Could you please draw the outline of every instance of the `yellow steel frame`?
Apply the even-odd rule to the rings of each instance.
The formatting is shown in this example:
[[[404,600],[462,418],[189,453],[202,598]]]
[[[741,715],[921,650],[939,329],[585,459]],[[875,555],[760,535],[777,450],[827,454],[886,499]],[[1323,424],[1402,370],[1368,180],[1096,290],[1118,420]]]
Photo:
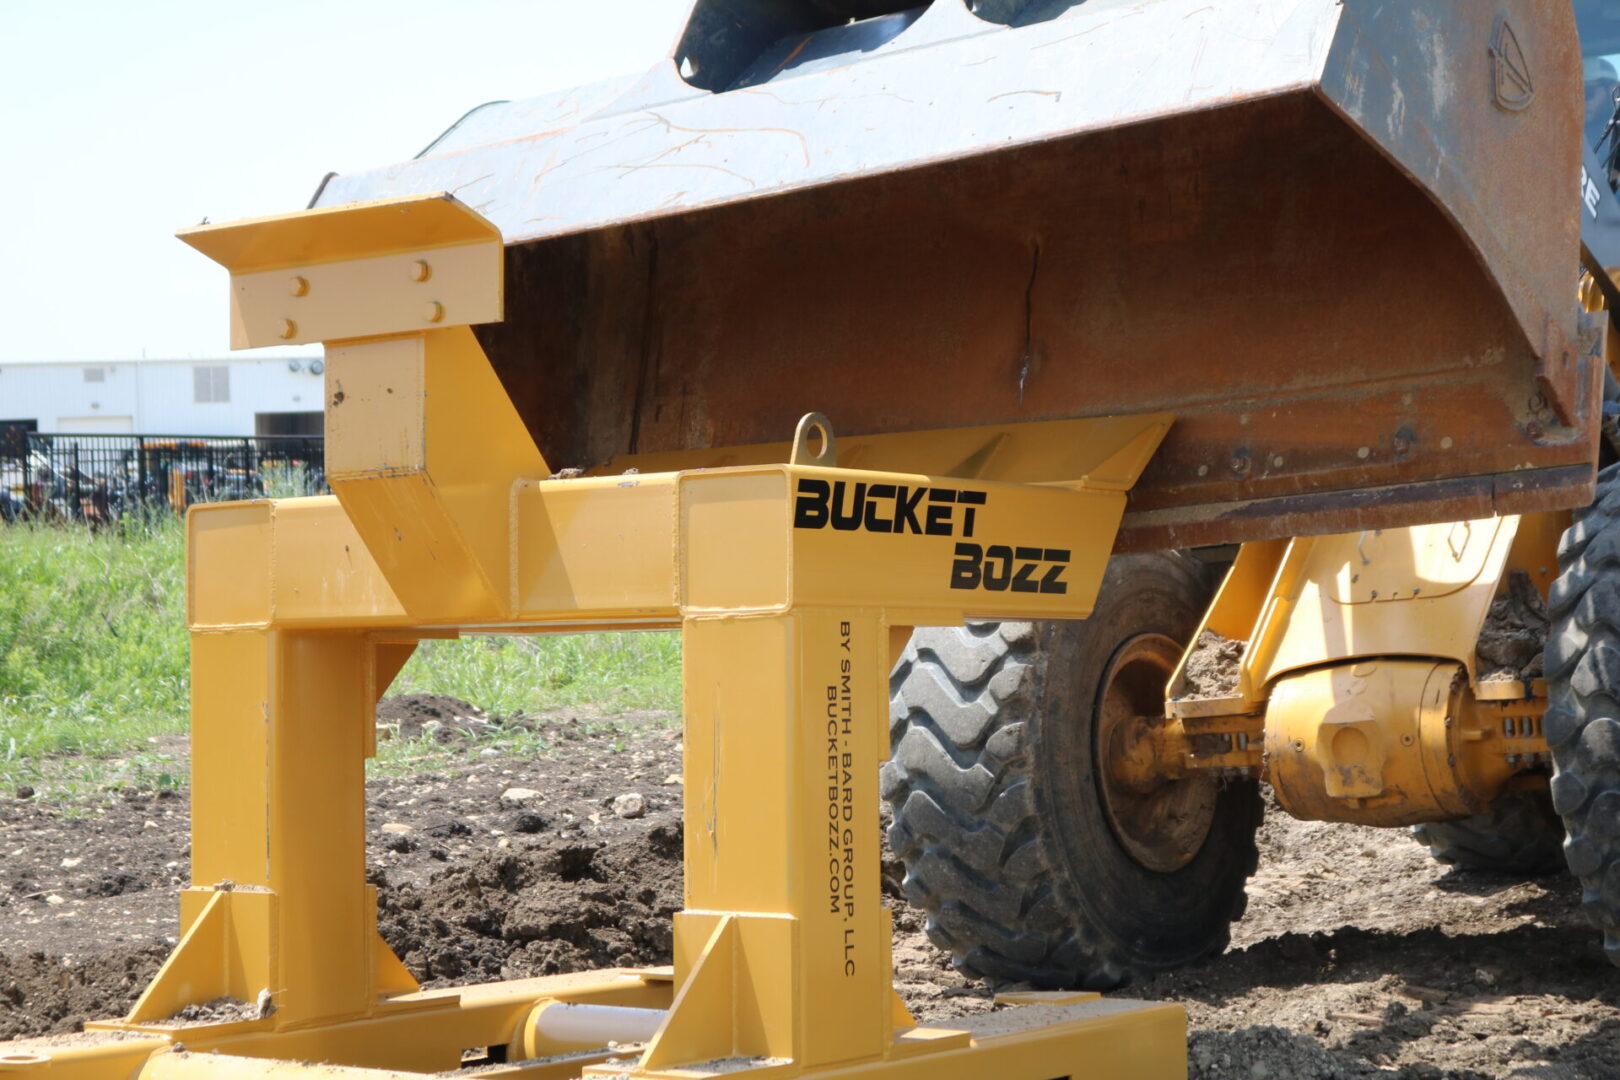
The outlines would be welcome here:
[[[1221,704],[1221,710],[1242,711],[1262,704],[1271,685],[1281,676],[1327,663],[1368,657],[1414,655],[1448,658],[1465,668],[1471,681],[1476,677],[1475,646],[1488,610],[1510,569],[1523,569],[1544,595],[1557,572],[1556,545],[1569,515],[1545,513],[1247,544],[1204,621],[1207,628],[1251,644],[1241,663],[1237,700]]]
[[[1267,777],[1285,808],[1301,818],[1401,825],[1477,814],[1521,772],[1549,759],[1541,728],[1546,689],[1542,679],[1480,682],[1475,648],[1489,609],[1513,570],[1523,571],[1544,594],[1556,573],[1556,547],[1569,515],[1546,513],[1245,544],[1200,627],[1247,643],[1233,695],[1215,700],[1183,697],[1185,660],[1171,680],[1164,735],[1128,766],[1157,775],[1175,776],[1192,767],[1235,767]],[[1186,735],[1228,733],[1236,742],[1232,752],[1192,761]]]
[[[919,1027],[892,989],[891,924],[878,885],[877,767],[887,751],[887,674],[912,625],[957,623],[968,617],[1079,618],[1089,613],[1130,486],[1169,425],[1165,416],[851,441],[880,470],[839,467],[830,429],[773,452],[741,447],[733,465],[554,480],[468,326],[500,317],[500,236],[472,211],[441,195],[192,230],[183,238],[232,269],[234,341],[244,347],[317,335],[326,340],[330,497],[198,506],[189,515],[188,579],[193,671],[193,885],[182,894],[182,941],[131,1013],[76,1040],[0,1045],[0,1071],[106,1080],[309,1074],[426,1073],[457,1069],[467,1047],[504,1047],[507,1061],[487,1073],[531,1078],[752,1076],[929,1078],[1184,1077],[1186,1020],[1180,1007],[1057,994],[1009,995],[1006,1010],[946,1027]],[[598,625],[679,627],[683,633],[686,808],[685,911],[676,917],[673,969],[621,970],[423,992],[375,931],[375,895],[364,879],[363,762],[373,750],[373,706],[420,639],[468,630],[564,630]],[[558,1004],[654,1010],[650,1035],[617,1047],[557,1035]],[[242,1020],[185,1024],[172,1019],[182,1007],[221,996],[259,1006]],[[967,447],[954,476],[920,473],[903,462],[947,463]]]

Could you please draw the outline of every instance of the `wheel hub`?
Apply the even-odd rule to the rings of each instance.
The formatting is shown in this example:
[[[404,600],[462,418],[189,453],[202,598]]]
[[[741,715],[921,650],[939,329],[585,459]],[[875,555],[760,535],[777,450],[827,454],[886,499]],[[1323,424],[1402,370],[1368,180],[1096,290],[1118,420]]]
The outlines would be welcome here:
[[[1186,865],[1197,855],[1212,827],[1219,783],[1210,776],[1165,777],[1148,766],[1156,757],[1154,746],[1164,726],[1164,690],[1182,655],[1182,647],[1164,635],[1143,634],[1119,647],[1106,670],[1097,701],[1094,726],[1099,793],[1107,819],[1119,843],[1138,863],[1154,871],[1170,873]]]

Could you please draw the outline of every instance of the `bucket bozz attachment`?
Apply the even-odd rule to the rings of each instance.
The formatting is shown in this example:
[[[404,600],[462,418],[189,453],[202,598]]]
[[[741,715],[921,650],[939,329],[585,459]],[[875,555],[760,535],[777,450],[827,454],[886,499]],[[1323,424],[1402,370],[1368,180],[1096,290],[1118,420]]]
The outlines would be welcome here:
[[[775,464],[554,480],[466,323],[500,318],[502,244],[493,226],[445,195],[193,230],[184,238],[232,270],[234,336],[245,347],[310,333],[326,341],[331,497],[196,506],[189,517],[189,615],[193,636],[193,886],[183,892],[181,943],[126,1018],[92,1024],[83,1036],[0,1046],[0,1070],[27,1076],[159,1080],[427,1074],[457,1069],[471,1047],[501,1062],[480,1075],[665,1078],[734,1075],[925,1078],[1183,1077],[1184,1011],[1080,993],[1004,995],[1005,1010],[941,1027],[918,1026],[892,988],[891,923],[879,889],[878,765],[887,752],[887,675],[913,624],[960,623],[965,617],[1080,618],[1090,611],[1130,486],[1170,427],[1167,415],[835,441],[827,420],[811,415]],[[374,704],[420,639],[482,629],[539,632],[597,626],[680,627],[684,657],[686,908],[675,919],[673,968],[608,971],[423,992],[376,932],[374,890],[365,883],[363,763],[374,747]],[[1001,481],[939,474],[991,448],[1001,459]],[[225,997],[245,1003],[229,1020],[182,1022],[181,1010]]]

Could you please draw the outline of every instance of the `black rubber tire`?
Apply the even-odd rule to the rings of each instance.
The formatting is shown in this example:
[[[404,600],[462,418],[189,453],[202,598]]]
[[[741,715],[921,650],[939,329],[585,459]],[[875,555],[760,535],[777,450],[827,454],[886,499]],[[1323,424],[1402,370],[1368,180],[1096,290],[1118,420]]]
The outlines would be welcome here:
[[[1413,827],[1413,836],[1429,849],[1435,860],[1463,869],[1521,876],[1536,876],[1559,873],[1566,869],[1562,848],[1565,836],[1562,820],[1554,809],[1547,791],[1523,791],[1500,795],[1485,813],[1457,821],[1424,824]]]
[[[1601,470],[1594,504],[1576,514],[1559,547],[1560,576],[1549,592],[1551,630],[1545,657],[1550,703],[1542,726],[1555,763],[1551,791],[1554,808],[1563,816],[1567,834],[1564,849],[1566,862],[1583,886],[1582,907],[1589,919],[1603,933],[1605,953],[1620,967],[1620,464]]]
[[[1263,814],[1257,781],[1229,783],[1218,792],[1211,829],[1189,864],[1169,873],[1149,870],[1126,853],[1109,824],[1093,768],[1092,713],[1115,650],[1142,634],[1160,634],[1180,643],[1191,639],[1214,586],[1207,569],[1174,553],[1118,556],[1109,565],[1093,617],[1083,622],[1011,623],[917,630],[891,678],[891,760],[883,768],[883,793],[894,813],[888,836],[892,851],[905,865],[904,895],[926,914],[927,935],[969,976],[1050,988],[1106,989],[1223,951],[1245,904],[1244,884],[1259,860],[1254,835]]]

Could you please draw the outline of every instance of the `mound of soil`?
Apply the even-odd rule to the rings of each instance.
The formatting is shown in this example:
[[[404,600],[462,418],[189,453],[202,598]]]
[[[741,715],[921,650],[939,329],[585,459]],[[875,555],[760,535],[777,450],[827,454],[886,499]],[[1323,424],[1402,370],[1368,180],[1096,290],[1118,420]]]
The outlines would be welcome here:
[[[1516,680],[1542,677],[1545,647],[1549,629],[1549,618],[1544,600],[1525,571],[1515,569],[1509,573],[1506,591],[1493,600],[1476,646],[1480,681]]]
[[[78,1031],[85,1020],[123,1014],[150,982],[170,950],[166,943],[156,942],[135,948],[113,949],[78,960],[37,952],[10,956],[0,955],[0,1040]]]
[[[1182,696],[1191,699],[1213,699],[1229,697],[1237,692],[1240,663],[1246,647],[1245,642],[1227,638],[1206,628],[1198,637],[1185,665],[1185,686]]]
[[[386,872],[374,871],[374,882],[380,886],[379,928],[385,940],[425,985],[518,978],[618,966],[632,967],[669,963],[672,945],[671,916],[682,907],[680,821],[661,821],[640,834],[603,841],[560,839],[529,845],[523,850],[486,852],[437,875],[425,887],[388,885]]]
[[[455,740],[490,736],[498,725],[481,709],[455,697],[438,694],[412,694],[385,698],[377,705],[376,716],[379,737],[415,741],[430,735],[437,743],[449,743]]]
[[[1348,1063],[1327,1051],[1312,1038],[1273,1026],[1257,1026],[1233,1032],[1195,1031],[1189,1037],[1189,1071],[1192,1076],[1224,1076],[1253,1078],[1260,1080],[1356,1080],[1375,1077],[1388,1078],[1391,1072],[1369,1065]]]

